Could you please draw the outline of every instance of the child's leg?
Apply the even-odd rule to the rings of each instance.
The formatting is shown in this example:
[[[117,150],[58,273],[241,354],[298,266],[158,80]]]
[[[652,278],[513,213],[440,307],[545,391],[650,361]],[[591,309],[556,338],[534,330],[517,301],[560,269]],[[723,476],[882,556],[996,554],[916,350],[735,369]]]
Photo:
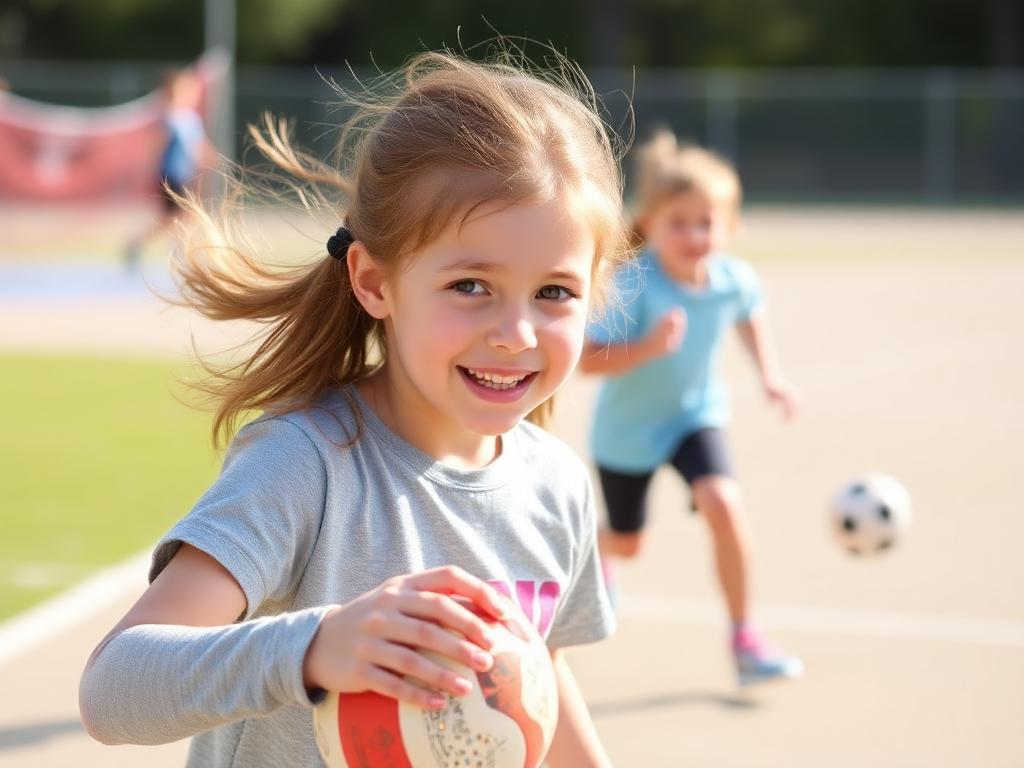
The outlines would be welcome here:
[[[749,621],[751,550],[740,488],[732,474],[732,465],[724,435],[720,430],[702,430],[686,439],[672,461],[690,485],[695,507],[706,521],[713,540],[716,568],[732,624],[731,644],[741,684],[798,676],[802,674],[803,666],[800,659],[783,654],[764,641]]]
[[[613,607],[617,606],[619,596],[615,574],[617,560],[636,557],[641,550],[645,539],[643,530],[646,514],[646,502],[647,488],[654,473],[630,474],[622,473],[599,467],[600,480],[607,511],[607,523],[598,529],[598,548],[605,585]]]
[[[685,438],[672,458],[672,463],[690,486],[694,508],[707,522],[712,538],[718,577],[733,626],[746,622],[748,615],[748,590],[750,549],[743,515],[742,500],[738,484],[733,478],[733,466],[724,431],[720,429],[700,429]]]
[[[146,229],[130,239],[125,247],[124,258],[125,266],[130,269],[137,268],[141,259],[143,250],[149,241],[169,228],[174,221],[174,212],[162,204],[158,216]]]
[[[733,478],[721,475],[707,475],[694,481],[692,487],[693,501],[698,511],[707,523],[712,537],[718,577],[733,625],[737,626],[747,622],[749,610],[750,548],[739,486]]]
[[[129,240],[125,248],[124,260],[127,268],[135,269],[141,260],[142,252],[147,243],[156,236],[169,229],[175,221],[180,210],[175,199],[169,195],[164,187],[163,182],[167,183],[176,194],[183,195],[186,189],[184,185],[169,179],[163,179],[159,191],[159,210],[157,218],[145,230]]]

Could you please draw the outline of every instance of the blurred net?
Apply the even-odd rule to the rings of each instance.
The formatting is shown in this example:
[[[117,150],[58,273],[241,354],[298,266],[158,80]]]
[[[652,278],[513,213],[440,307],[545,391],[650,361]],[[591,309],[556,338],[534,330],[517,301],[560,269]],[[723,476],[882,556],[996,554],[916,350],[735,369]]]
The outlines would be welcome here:
[[[34,201],[80,201],[153,195],[158,182],[158,168],[164,132],[162,103],[159,92],[154,91],[129,102],[110,107],[84,107],[47,104],[10,93],[0,93],[0,199]],[[192,66],[201,84],[204,117],[208,122],[219,81],[227,73],[223,56],[209,53]]]

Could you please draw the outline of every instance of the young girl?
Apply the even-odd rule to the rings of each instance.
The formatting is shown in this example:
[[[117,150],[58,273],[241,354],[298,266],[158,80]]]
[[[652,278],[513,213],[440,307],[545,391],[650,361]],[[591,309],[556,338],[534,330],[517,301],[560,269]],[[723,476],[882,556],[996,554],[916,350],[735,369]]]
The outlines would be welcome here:
[[[690,485],[693,505],[710,526],[718,574],[732,625],[731,644],[741,684],[802,674],[801,662],[772,649],[749,623],[750,556],[742,503],[723,430],[729,421],[728,395],[717,368],[724,335],[734,326],[754,359],[767,397],[781,406],[787,418],[797,414],[797,393],[780,372],[757,278],[750,265],[721,251],[738,222],[741,191],[737,174],[722,158],[696,147],[680,149],[673,134],[662,132],[639,151],[638,204],[635,233],[647,245],[636,264],[619,271],[617,279],[624,306],[590,328],[581,366],[582,371],[609,375],[599,395],[591,441],[608,511],[608,528],[601,530],[599,546],[610,576],[615,558],[635,557],[643,544],[646,490],[657,467],[671,464]]]
[[[221,400],[213,428],[222,435],[250,408],[265,412],[234,439],[219,479],[155,548],[148,590],[94,651],[81,680],[80,707],[88,732],[105,743],[161,743],[192,735],[190,766],[318,766],[310,708],[328,691],[374,691],[435,710],[468,690],[468,682],[420,653],[433,650],[483,671],[491,666],[489,630],[464,601],[497,618],[521,608],[545,636],[555,662],[561,710],[548,764],[574,768],[609,764],[560,649],[608,636],[613,622],[600,579],[591,493],[585,468],[566,446],[538,427],[582,350],[589,303],[600,293],[602,274],[628,251],[628,234],[619,211],[620,177],[611,142],[585,93],[501,63],[475,64],[447,54],[423,54],[407,65],[401,94],[364,106],[342,138],[356,137],[352,164],[344,174],[294,151],[282,129],[256,139],[271,159],[305,182],[330,183],[346,196],[323,256],[307,267],[275,272],[225,245],[187,252],[181,271],[185,299],[211,318],[253,318],[269,328],[253,357],[213,381]]]

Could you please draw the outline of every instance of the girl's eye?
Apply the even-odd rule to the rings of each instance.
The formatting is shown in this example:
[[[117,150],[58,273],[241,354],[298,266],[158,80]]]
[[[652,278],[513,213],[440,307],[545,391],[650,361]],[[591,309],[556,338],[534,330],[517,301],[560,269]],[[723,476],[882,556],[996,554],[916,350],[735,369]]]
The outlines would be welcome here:
[[[479,281],[470,279],[455,281],[448,287],[456,293],[464,295],[481,295],[485,293],[485,289]]]
[[[555,285],[545,285],[538,291],[537,296],[543,299],[557,301],[572,298],[577,298],[576,294],[561,286]]]

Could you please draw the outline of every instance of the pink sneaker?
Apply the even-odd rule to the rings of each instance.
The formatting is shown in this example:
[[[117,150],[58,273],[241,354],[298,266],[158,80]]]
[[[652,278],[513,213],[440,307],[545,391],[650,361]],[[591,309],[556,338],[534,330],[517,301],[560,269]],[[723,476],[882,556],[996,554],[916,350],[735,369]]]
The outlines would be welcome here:
[[[740,686],[744,687],[749,685],[783,679],[793,679],[801,677],[804,672],[803,662],[797,657],[787,655],[764,641],[756,631],[746,627],[734,632],[732,647]]]

